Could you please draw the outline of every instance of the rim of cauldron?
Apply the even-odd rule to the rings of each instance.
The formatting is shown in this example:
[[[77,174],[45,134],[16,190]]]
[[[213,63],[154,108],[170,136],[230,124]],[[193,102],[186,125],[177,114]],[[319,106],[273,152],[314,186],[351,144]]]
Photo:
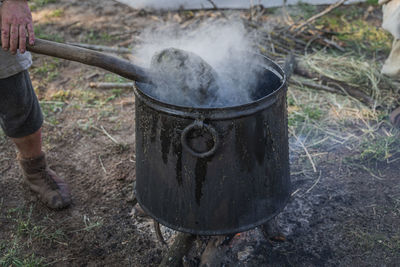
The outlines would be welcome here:
[[[279,77],[281,83],[279,87],[269,94],[248,103],[233,106],[215,107],[195,107],[183,106],[164,102],[144,92],[137,83],[134,83],[134,90],[135,96],[141,99],[148,106],[158,111],[163,112],[168,114],[185,118],[223,120],[234,118],[247,116],[265,109],[274,104],[277,99],[276,95],[283,91],[286,92],[286,88],[287,78],[286,74],[283,70],[277,63],[267,56],[256,53],[251,53],[264,59],[263,60],[268,62],[268,66],[272,67],[272,69],[278,72],[283,78]],[[259,64],[265,69],[277,75],[277,74],[270,70],[265,65]]]

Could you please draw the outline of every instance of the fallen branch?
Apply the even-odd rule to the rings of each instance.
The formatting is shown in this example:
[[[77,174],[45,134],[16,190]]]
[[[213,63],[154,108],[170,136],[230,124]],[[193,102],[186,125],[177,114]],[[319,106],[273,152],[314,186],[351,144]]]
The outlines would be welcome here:
[[[216,4],[215,4],[213,0],[207,0],[213,7],[214,10],[218,10],[218,8]]]
[[[365,104],[370,107],[373,107],[375,103],[374,100],[362,92],[357,89],[349,87],[345,88],[342,88],[342,90],[331,87],[326,85],[320,84],[314,82],[302,80],[302,81],[297,80],[293,80],[297,83],[312,89],[320,90],[325,91],[331,93],[342,95],[348,95]]]
[[[94,82],[89,83],[89,85],[90,88],[104,89],[123,89],[127,88],[129,89],[133,88],[134,84],[133,82],[123,83],[108,83],[98,82],[100,83]]]
[[[306,25],[310,24],[317,19],[325,15],[330,12],[334,9],[338,7],[348,1],[349,0],[341,0],[331,5],[320,13],[313,16],[304,22],[297,26],[294,26],[294,30],[298,32],[299,33],[301,33],[303,29]]]
[[[312,166],[314,173],[318,172],[317,171],[317,169],[313,159],[307,148],[303,142],[298,138],[294,131],[289,130],[294,138],[295,138],[300,145],[303,149],[305,151],[306,155],[308,158]]]
[[[192,246],[193,242],[196,240],[196,236],[191,234],[179,233],[176,237],[173,244],[164,257],[162,261],[159,266],[160,267],[177,267],[182,265],[182,258],[185,256]]]
[[[287,9],[287,0],[283,0],[282,7],[283,18],[285,23],[289,25],[293,25],[294,22]]]
[[[106,171],[108,170],[106,170],[101,158],[101,155],[99,155],[99,160],[102,168],[105,174],[109,173]]]
[[[309,81],[296,79],[295,76],[293,80],[293,81],[300,85],[305,86],[312,89],[320,90],[328,92],[342,95],[346,95],[345,93],[340,90],[324,85]]]
[[[320,170],[319,175],[319,176],[316,181],[305,193],[306,194],[307,194],[312,191],[312,190],[319,182],[320,181],[322,172]]]
[[[101,128],[104,134],[112,140],[115,144],[119,145],[122,143],[120,143],[108,133],[102,125],[101,124]]]
[[[96,127],[97,126],[92,126],[92,128],[98,131],[103,133],[104,134],[112,141],[117,145],[122,145],[124,144],[117,141],[117,140],[108,133],[102,125],[101,124],[100,128]]]
[[[345,52],[345,49],[342,47],[336,42],[332,40],[326,39],[328,38],[323,38],[322,40],[328,45],[333,47],[342,52]]]
[[[333,80],[318,73],[313,72],[308,69],[307,64],[302,61],[297,59],[298,60],[294,72],[296,74],[310,79],[314,79],[316,78],[320,80],[324,83],[334,83],[338,84],[340,88],[333,88],[326,85],[309,83],[310,87],[314,89],[319,89],[333,93],[345,95],[347,94],[370,107],[375,107],[375,101],[369,96],[363,92],[356,88],[352,87],[347,84],[341,84],[339,81]],[[301,83],[306,84],[307,82],[303,82]]]

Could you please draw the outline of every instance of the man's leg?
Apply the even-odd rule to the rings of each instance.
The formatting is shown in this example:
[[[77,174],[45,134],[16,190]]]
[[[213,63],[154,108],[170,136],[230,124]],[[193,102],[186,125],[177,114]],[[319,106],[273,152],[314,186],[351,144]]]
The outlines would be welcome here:
[[[25,137],[17,138],[12,138],[12,140],[15,144],[18,150],[20,157],[25,159],[29,159],[39,157],[42,153],[42,146],[41,131],[41,127],[39,130],[32,134]]]
[[[42,201],[49,207],[55,209],[59,209],[67,207],[71,202],[69,190],[65,182],[53,171],[48,166],[46,160],[45,155],[42,151],[41,128],[43,122],[43,118],[38,101],[31,84],[28,72],[25,71],[8,78],[0,80],[0,118],[0,124],[7,136],[9,136],[17,146],[18,153],[17,157],[23,173],[26,182],[34,192],[38,193]]]

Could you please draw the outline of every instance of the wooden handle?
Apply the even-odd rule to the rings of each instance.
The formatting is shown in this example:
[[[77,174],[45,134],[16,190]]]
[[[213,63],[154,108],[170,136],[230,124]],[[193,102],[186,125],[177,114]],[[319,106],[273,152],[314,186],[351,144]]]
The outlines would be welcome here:
[[[99,67],[101,68],[117,74],[128,79],[140,82],[150,82],[149,70],[135,65],[126,60],[95,51],[70,45],[40,39],[36,38],[34,46],[27,45],[27,50],[32,52],[78,62],[89,65]]]

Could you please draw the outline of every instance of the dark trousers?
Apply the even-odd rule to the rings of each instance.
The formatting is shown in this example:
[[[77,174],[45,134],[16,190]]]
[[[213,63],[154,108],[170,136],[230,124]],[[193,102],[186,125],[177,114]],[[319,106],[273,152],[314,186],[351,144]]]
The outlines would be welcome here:
[[[43,117],[37,97],[32,86],[28,71],[23,71],[15,75],[4,79],[0,79],[0,125],[7,136],[14,138],[21,138],[32,134],[41,128],[43,121]]]

